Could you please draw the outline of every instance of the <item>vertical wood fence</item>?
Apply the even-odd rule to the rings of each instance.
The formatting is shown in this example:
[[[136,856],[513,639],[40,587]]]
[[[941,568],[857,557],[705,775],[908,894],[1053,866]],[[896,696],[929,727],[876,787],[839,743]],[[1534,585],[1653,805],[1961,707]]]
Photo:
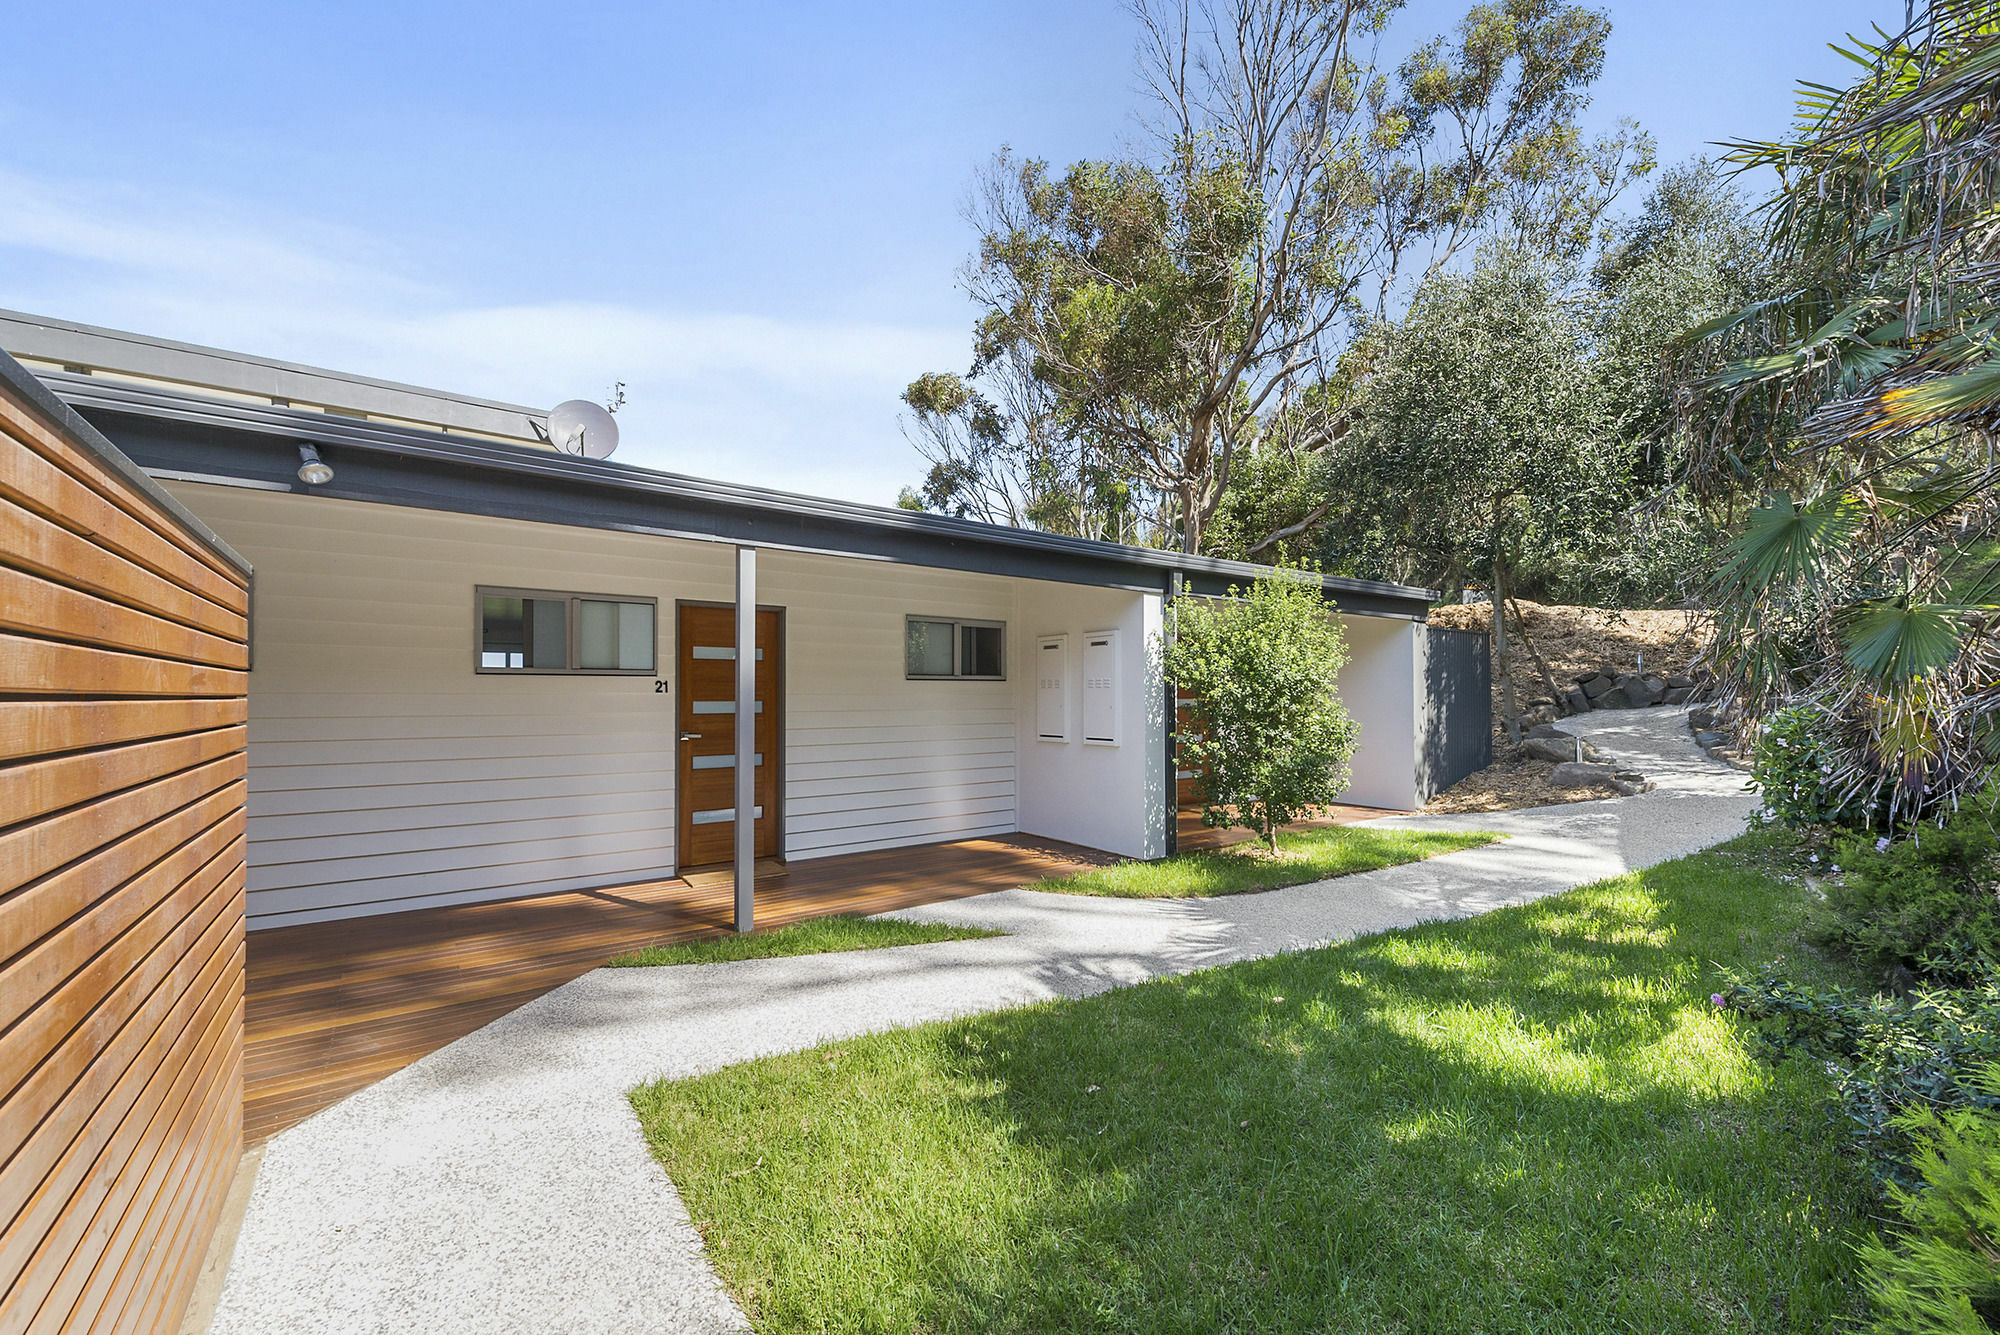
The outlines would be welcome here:
[[[242,1117],[245,804],[249,568],[13,361],[0,353],[0,1331],[171,1331],[179,1325],[240,1155]]]

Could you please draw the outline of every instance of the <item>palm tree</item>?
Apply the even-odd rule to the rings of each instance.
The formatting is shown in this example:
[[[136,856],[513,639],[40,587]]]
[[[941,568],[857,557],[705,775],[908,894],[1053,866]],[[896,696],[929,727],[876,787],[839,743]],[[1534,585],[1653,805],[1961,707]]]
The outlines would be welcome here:
[[[1690,483],[1705,497],[1762,493],[1718,567],[1718,675],[1756,714],[1781,701],[1815,705],[1840,758],[1836,781],[1892,821],[1939,813],[1992,777],[1996,762],[1994,707],[2000,696],[2000,489],[2000,95],[2000,4],[1993,0],[1913,0],[1905,28],[1844,50],[1864,71],[1848,89],[1804,85],[1794,135],[1784,142],[1731,144],[1730,159],[1742,168],[1772,167],[1782,185],[1765,209],[1784,294],[1693,330],[1690,341],[1732,360],[1682,393],[1691,436]]]

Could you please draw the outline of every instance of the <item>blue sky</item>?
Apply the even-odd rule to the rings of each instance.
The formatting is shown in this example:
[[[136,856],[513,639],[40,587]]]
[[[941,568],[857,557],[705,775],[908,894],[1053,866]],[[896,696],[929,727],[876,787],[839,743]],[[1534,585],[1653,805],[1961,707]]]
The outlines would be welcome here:
[[[11,13],[9,78],[0,82],[0,305],[538,405],[629,384],[620,458],[653,466],[882,503],[921,471],[899,430],[897,392],[920,371],[962,367],[972,312],[953,280],[974,238],[960,213],[975,169],[1003,144],[1060,163],[1114,151],[1137,133],[1132,21],[1112,2],[704,5],[346,0],[342,3],[96,4],[81,0]],[[1780,134],[1799,78],[1845,81],[1851,67],[1825,47],[1843,33],[1901,21],[1902,0],[1608,0],[1615,36],[1590,117],[1636,116],[1675,162],[1716,139]],[[1411,0],[1391,43],[1449,26],[1467,1]]]

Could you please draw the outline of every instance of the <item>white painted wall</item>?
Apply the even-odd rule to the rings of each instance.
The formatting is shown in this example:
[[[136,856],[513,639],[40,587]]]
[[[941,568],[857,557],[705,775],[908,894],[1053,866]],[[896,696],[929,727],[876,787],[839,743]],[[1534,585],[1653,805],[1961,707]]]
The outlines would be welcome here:
[[[255,565],[254,668],[250,685],[249,912],[253,928],[625,883],[674,874],[675,693],[655,694],[651,678],[474,674],[474,586],[480,584],[658,598],[660,672],[673,675],[675,599],[730,601],[733,585],[729,546],[268,492],[175,482],[169,489]],[[760,553],[760,602],[786,608],[785,852],[795,860],[1022,830],[1142,858],[1161,855],[1170,785],[1164,759],[1164,709],[1152,644],[1161,628],[1160,596],[767,550]],[[1364,730],[1348,802],[1394,807],[1415,806],[1416,628],[1405,622],[1344,616],[1353,657],[1341,687]],[[1006,622],[1007,682],[906,681],[902,629],[908,614]],[[1081,741],[1083,637],[1101,629],[1118,631],[1119,745]],[[1070,741],[1036,740],[1033,655],[1037,636],[1069,635]]]
[[[248,556],[256,570],[255,659],[250,688],[249,915],[254,928],[638,881],[675,873],[675,694],[655,694],[651,678],[473,673],[474,587],[483,584],[656,597],[660,602],[658,664],[673,676],[675,599],[727,601],[734,596],[729,546],[355,503],[310,496],[176,483],[174,493]],[[907,612],[1012,621],[1014,580],[765,550],[760,556],[760,602],[786,607],[785,852],[796,859],[1014,830],[1014,690],[1010,682],[905,682],[902,621]]]
[[[673,866],[674,697],[655,694],[649,678],[475,674],[474,586],[483,584],[661,597],[660,663],[671,662],[671,598],[728,596],[728,549],[280,493],[176,483],[169,489],[249,557],[255,572],[250,738],[248,911],[253,928],[632,881],[668,875]]]
[[[1011,642],[1017,663],[1019,828],[1023,831],[1136,857],[1162,856],[1170,788],[1165,766],[1164,693],[1153,647],[1162,627],[1162,598],[1157,595],[1019,580]],[[1084,639],[1090,631],[1117,631],[1118,745],[1104,746],[1082,741]],[[1070,736],[1064,743],[1039,740],[1036,719],[1035,643],[1041,636],[1066,633]]]
[[[1408,620],[1342,614],[1338,616],[1350,657],[1336,681],[1342,700],[1360,726],[1350,785],[1339,800],[1346,804],[1404,810],[1419,807],[1418,768],[1423,691],[1422,626]]]
[[[787,688],[785,844],[787,858],[805,858],[1013,831],[1015,827],[1015,664],[1022,661],[1018,637],[1011,633],[1015,580],[877,562],[765,550],[759,554],[759,601],[787,608]],[[905,679],[904,622],[911,614],[1008,622],[1009,681],[912,681]]]

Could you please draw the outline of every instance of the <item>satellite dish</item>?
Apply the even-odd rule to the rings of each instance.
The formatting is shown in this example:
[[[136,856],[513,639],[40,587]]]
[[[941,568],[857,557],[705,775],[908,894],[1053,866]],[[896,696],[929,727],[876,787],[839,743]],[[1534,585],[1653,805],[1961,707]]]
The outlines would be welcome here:
[[[618,429],[611,413],[597,403],[585,400],[569,400],[555,406],[548,414],[547,427],[550,443],[558,450],[583,457],[598,459],[608,458],[615,450],[618,442]]]

